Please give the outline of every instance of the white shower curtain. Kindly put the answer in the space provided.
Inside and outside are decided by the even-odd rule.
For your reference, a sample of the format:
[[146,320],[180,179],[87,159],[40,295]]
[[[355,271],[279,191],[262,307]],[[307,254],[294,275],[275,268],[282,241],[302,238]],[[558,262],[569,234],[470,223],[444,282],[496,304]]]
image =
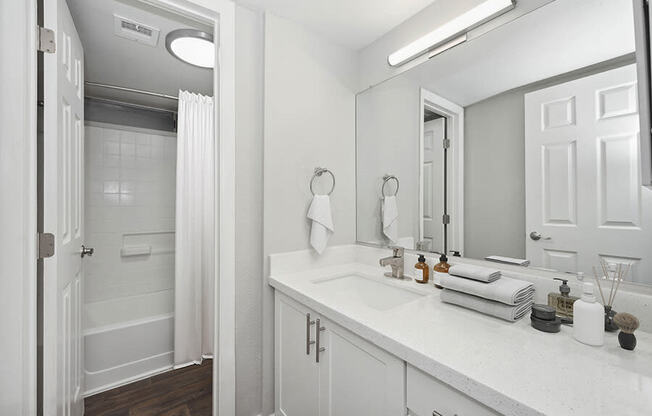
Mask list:
[[175,289],[174,342],[174,358],[175,368],[201,362],[202,358],[213,357],[213,343],[215,266],[216,248],[214,227],[215,209],[215,148],[214,103],[213,98],[180,90],[178,115],[176,185]]

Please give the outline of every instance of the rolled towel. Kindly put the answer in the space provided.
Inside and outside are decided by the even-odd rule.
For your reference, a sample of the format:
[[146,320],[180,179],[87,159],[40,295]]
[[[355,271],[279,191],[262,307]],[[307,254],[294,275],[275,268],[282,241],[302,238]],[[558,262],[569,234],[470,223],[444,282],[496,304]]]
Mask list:
[[487,283],[492,282],[500,278],[501,274],[500,270],[487,268],[479,266],[461,264],[457,264],[450,267],[449,274],[457,276],[475,280]]
[[315,250],[320,254],[323,252],[331,235],[334,231],[334,227],[331,212],[330,199],[328,195],[315,195],[308,211],[307,217],[312,220],[310,238],[310,243]]
[[532,297],[534,293],[534,286],[528,282],[503,276],[499,279],[490,283],[486,283],[444,274],[441,274],[440,285],[445,288],[477,296],[509,305],[517,305]]
[[392,243],[396,243],[398,240],[398,210],[397,201],[395,196],[388,196],[383,198],[382,204],[383,210],[383,219],[382,217],[383,225],[383,233]]
[[444,289],[441,293],[440,297],[443,302],[453,304],[488,315],[512,322],[519,320],[529,312],[533,303],[532,297],[526,299],[518,305],[511,306],[498,302],[485,299],[479,297],[448,289]]
[[526,267],[530,265],[530,261],[526,259],[521,259],[501,256],[491,255],[493,256],[489,256],[485,257],[485,260],[500,263],[508,264],[512,264]]

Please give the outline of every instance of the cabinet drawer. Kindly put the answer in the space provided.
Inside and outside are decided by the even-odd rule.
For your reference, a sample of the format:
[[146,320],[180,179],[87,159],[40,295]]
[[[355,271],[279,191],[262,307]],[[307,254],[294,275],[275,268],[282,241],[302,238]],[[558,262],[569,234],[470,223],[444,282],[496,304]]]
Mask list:
[[413,367],[408,364],[407,371],[407,406],[413,416],[500,416],[500,414],[485,406],[459,391]]

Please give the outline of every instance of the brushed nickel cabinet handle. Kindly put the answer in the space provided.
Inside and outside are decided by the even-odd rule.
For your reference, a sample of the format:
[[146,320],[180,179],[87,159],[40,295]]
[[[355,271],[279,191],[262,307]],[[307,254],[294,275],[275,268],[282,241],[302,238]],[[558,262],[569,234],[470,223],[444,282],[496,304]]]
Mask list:
[[321,352],[325,351],[326,347],[320,347],[320,333],[326,329],[326,328],[321,326],[320,322],[320,318],[316,319],[316,363],[320,363],[320,352]]
[[310,313],[306,313],[306,354],[309,355],[310,353],[310,346],[314,344],[315,342],[310,339],[310,330],[311,326],[315,324],[315,320],[311,320]]

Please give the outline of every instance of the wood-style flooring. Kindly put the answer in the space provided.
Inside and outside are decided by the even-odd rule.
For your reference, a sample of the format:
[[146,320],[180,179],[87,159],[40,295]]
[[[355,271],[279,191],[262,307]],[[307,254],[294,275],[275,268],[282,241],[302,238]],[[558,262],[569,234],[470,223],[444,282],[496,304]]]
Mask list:
[[212,411],[212,360],[204,360],[201,365],[194,365],[164,373],[139,381],[85,398],[85,416],[210,416]]

